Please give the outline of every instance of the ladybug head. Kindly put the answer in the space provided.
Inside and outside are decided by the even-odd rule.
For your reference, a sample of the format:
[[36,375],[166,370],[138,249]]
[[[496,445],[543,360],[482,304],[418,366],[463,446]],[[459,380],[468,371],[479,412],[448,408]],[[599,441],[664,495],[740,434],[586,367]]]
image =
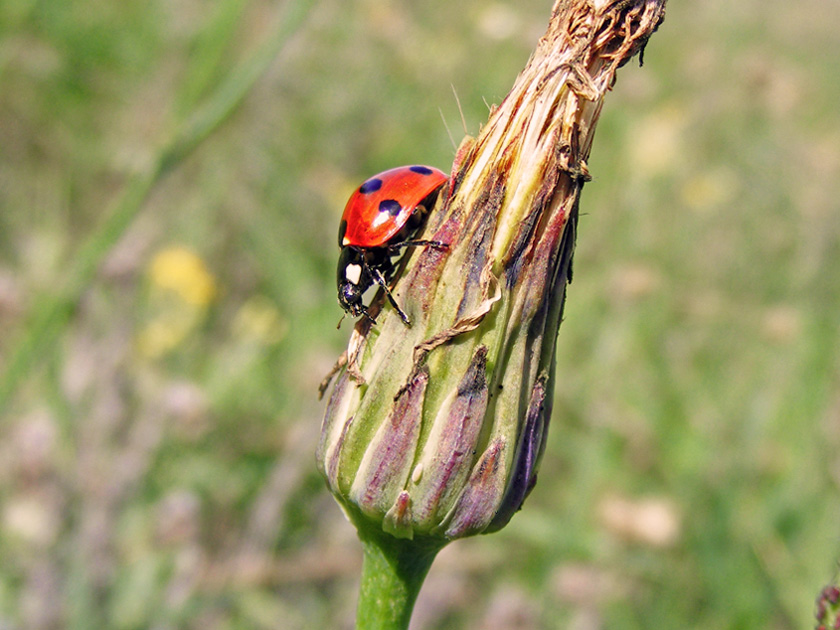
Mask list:
[[344,310],[356,317],[365,313],[366,309],[362,301],[363,295],[373,282],[368,266],[361,251],[351,247],[343,247],[339,258],[337,274],[338,300]]

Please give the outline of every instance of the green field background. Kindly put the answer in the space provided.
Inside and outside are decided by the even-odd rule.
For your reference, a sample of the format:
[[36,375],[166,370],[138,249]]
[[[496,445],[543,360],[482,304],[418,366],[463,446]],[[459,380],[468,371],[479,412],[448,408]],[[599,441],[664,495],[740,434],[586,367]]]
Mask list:
[[[0,626],[1,630],[351,629],[361,560],[360,545],[315,470],[313,451],[323,410],[316,388],[350,337],[334,295],[338,219],[349,192],[372,173],[410,162],[448,168],[463,134],[476,135],[491,106],[503,98],[548,22],[550,1],[272,2],[261,0],[5,0],[0,3]],[[604,107],[589,163],[593,178],[583,192],[575,270],[559,338],[554,415],[537,488],[501,533],[458,542],[441,553],[418,600],[413,630],[597,629],[802,630],[812,627],[814,596],[834,576],[840,549],[840,4],[832,0],[671,1],[665,22],[647,47],[644,67],[625,65]]]

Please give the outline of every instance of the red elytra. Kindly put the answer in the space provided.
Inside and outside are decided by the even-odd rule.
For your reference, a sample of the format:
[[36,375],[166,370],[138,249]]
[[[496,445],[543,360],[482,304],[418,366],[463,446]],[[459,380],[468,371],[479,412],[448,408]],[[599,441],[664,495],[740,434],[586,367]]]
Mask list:
[[364,248],[381,247],[387,244],[406,224],[419,203],[448,180],[448,176],[434,167],[416,165],[393,168],[370,178],[352,194],[344,210],[341,222],[339,241],[340,247],[351,246]]

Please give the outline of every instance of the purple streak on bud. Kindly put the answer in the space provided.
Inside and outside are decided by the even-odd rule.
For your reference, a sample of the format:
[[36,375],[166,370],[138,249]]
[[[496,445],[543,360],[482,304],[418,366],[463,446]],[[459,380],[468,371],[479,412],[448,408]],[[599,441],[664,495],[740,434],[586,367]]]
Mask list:
[[457,504],[445,534],[447,538],[452,539],[479,533],[485,530],[491,520],[505,488],[504,469],[500,465],[506,446],[506,440],[502,437],[498,437],[490,444],[475,467]]
[[488,348],[482,344],[477,349],[466,372],[449,404],[444,404],[440,413],[444,415],[440,432],[433,431],[419,459],[422,467],[416,485],[416,491],[412,489],[416,502],[414,515],[417,522],[423,522],[429,519],[439,520],[451,506],[470,470],[488,401],[486,370]]
[[345,370],[340,375],[330,396],[321,429],[320,440],[316,452],[316,460],[322,473],[326,478],[331,488],[337,489],[337,470],[344,441],[353,420],[352,416],[348,417],[341,428],[338,438],[334,440],[329,439],[334,431],[334,423],[336,419],[347,417],[339,408],[347,406],[352,396],[345,395],[349,379],[349,373]]
[[324,473],[331,487],[338,488],[338,467],[340,460],[343,445],[348,432],[352,425],[354,417],[349,416],[343,426],[340,435],[327,459],[325,463],[325,469]]
[[840,588],[833,585],[829,585],[822,589],[816,601],[815,617],[822,627],[826,628],[830,627],[835,630],[840,628],[840,616],[838,616],[837,604],[840,602]]
[[524,501],[536,483],[537,467],[542,449],[548,415],[546,411],[546,384],[549,376],[543,372],[536,381],[533,387],[525,422],[520,438],[512,474],[512,479],[502,503],[487,530],[489,532],[498,530],[507,524],[515,512],[520,509]]
[[488,263],[497,221],[497,215],[504,196],[503,184],[497,179],[484,191],[472,208],[467,218],[468,222],[467,233],[463,239],[469,242],[465,247],[466,254],[461,267],[463,274],[463,287],[462,296],[455,315],[456,321],[472,311],[483,299],[484,284],[482,280],[482,274]]
[[[435,297],[440,278],[447,258],[452,252],[448,249],[441,249],[430,246],[419,253],[417,264],[407,275],[406,285],[412,287],[412,298],[417,301],[418,307],[424,311],[428,310]],[[448,244],[455,243],[461,228],[462,216],[454,216],[447,219],[445,223],[433,234],[432,239],[436,241]]]
[[423,404],[429,374],[427,368],[420,368],[412,377],[406,387],[399,392],[393,406],[392,412],[373,437],[363,457],[350,490],[350,498],[363,511],[370,514],[383,513],[390,509],[398,497],[399,492],[405,487],[413,460],[420,429]]
[[823,620],[825,616],[827,611],[825,601],[818,597],[815,614],[815,618],[819,621]]

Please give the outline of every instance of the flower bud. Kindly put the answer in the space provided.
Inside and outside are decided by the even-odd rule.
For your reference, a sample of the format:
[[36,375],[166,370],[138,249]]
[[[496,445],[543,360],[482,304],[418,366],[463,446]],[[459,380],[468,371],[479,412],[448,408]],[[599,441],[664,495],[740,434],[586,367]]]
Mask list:
[[[613,82],[615,70],[644,44],[637,31],[648,32],[660,17],[630,3],[605,3],[597,19],[581,19],[558,2],[549,30],[508,96],[494,112],[476,140],[467,138],[459,149],[449,185],[440,192],[422,237],[449,244],[447,248],[414,248],[393,291],[412,323],[408,328],[389,307],[376,315],[383,302],[380,295],[370,310],[378,324],[365,317],[357,323],[327,406],[316,460],[330,488],[357,526],[380,529],[398,538],[426,537],[442,542],[503,527],[522,504],[534,485],[547,434],[555,375],[555,344],[571,269],[580,191],[588,176],[586,159],[604,95]],[[624,24],[617,39],[604,35]]]

